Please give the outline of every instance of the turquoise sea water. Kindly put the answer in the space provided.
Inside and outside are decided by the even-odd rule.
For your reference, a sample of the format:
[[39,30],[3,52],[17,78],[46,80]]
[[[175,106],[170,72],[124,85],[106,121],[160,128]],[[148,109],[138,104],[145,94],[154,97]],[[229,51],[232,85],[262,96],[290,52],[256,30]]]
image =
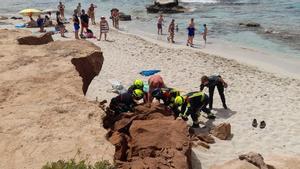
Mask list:
[[[202,24],[207,23],[209,30],[209,38],[225,40],[234,43],[242,44],[247,46],[282,54],[300,58],[300,0],[182,0],[181,5],[188,8],[189,12],[178,14],[165,15],[165,30],[171,19],[175,19],[179,27],[179,31],[176,38],[184,38],[186,34],[186,27],[190,18],[195,18],[196,25],[198,33]],[[152,0],[85,0],[81,1],[75,0],[62,0],[65,4],[67,14],[70,15],[80,1],[85,10],[91,2],[98,6],[97,11],[97,18],[103,15],[108,16],[111,8],[117,7],[123,12],[132,15],[133,21],[121,24],[124,30],[133,33],[138,32],[148,34],[156,34],[156,26],[157,14],[146,14],[145,5],[152,4]],[[21,9],[31,7],[42,9],[51,8],[56,8],[59,0],[12,0],[8,1],[4,0],[0,0],[1,4],[0,9],[0,14],[15,14]],[[250,21],[259,23],[262,27],[258,29],[251,29],[240,27],[238,23]],[[264,33],[268,30],[270,33]]]

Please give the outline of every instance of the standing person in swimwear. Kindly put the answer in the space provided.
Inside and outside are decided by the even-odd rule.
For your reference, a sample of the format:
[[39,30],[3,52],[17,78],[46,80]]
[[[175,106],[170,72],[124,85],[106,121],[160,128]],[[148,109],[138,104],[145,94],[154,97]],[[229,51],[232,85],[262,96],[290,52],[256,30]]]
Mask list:
[[74,29],[75,35],[75,39],[79,39],[79,35],[78,34],[80,27],[79,20],[78,15],[77,17],[78,11],[76,10],[74,10],[73,19]]
[[202,33],[203,39],[206,45],[207,40],[207,36],[208,30],[206,24],[203,24],[204,29]]
[[65,34],[65,28],[62,17],[61,18],[60,12],[57,11],[56,14],[57,27],[58,27],[60,31],[61,37],[65,37],[64,32]]
[[88,11],[88,15],[91,19],[92,24],[95,25],[96,25],[95,18],[95,8],[97,8],[97,6],[92,3],[89,8]]
[[171,23],[170,23],[168,31],[169,33],[169,37],[167,38],[168,40],[168,42],[175,43],[174,39],[175,31],[175,21],[176,20],[172,19]]
[[80,13],[82,13],[80,17],[81,23],[81,29],[80,36],[83,36],[83,31],[85,28],[86,32],[89,26],[89,17],[85,12],[85,10],[81,10],[83,11]]
[[100,22],[100,35],[98,39],[98,41],[101,41],[102,34],[104,34],[104,38],[106,42],[107,40],[107,34],[109,31],[109,25],[105,17],[103,16],[102,15]]
[[164,19],[163,20],[163,15],[160,15],[157,22],[158,34],[158,35],[161,34],[162,36],[162,26]]
[[188,35],[187,44],[185,45],[193,47],[193,41],[195,33],[194,18],[192,18],[190,23],[187,29],[188,31]]
[[65,18],[64,14],[64,10],[65,8],[64,4],[60,1],[58,7],[57,7],[59,11],[62,18],[63,20]]

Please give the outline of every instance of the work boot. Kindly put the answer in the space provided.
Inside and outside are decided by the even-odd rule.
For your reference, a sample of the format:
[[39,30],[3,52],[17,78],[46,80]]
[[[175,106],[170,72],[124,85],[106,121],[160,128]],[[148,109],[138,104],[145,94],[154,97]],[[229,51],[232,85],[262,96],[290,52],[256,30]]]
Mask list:
[[208,113],[207,116],[208,119],[215,119],[217,117],[212,113]]
[[200,128],[199,123],[193,123],[192,128],[199,128],[199,126]]
[[224,109],[228,109],[227,105],[224,103],[223,106]]

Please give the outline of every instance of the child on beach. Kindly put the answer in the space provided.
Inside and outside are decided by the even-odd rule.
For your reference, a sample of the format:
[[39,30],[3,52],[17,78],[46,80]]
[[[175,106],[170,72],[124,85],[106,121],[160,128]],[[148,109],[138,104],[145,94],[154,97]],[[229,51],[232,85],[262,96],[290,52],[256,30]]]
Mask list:
[[109,30],[109,26],[107,21],[105,17],[103,16],[102,15],[100,22],[100,35],[98,41],[101,41],[102,34],[104,34],[105,42],[107,39],[107,34]]
[[202,33],[203,39],[206,45],[207,39],[207,34],[208,30],[206,24],[203,24],[203,26],[204,28]]
[[164,19],[163,20],[163,15],[160,15],[158,19],[157,26],[158,31],[158,35],[161,34],[162,36],[162,26]]
[[37,24],[40,29],[39,32],[46,32],[44,29],[44,19],[40,16],[42,15],[38,15]]
[[74,10],[73,19],[74,29],[75,35],[75,39],[79,39],[79,35],[78,34],[80,27],[79,23],[79,19],[77,15],[78,13],[78,11],[76,10]]
[[174,39],[175,31],[175,21],[176,20],[172,19],[171,23],[170,23],[168,31],[169,33],[169,37],[167,38],[168,42],[172,41],[170,42],[175,43]]
[[189,44],[192,48],[193,46],[193,41],[195,33],[194,19],[192,18],[190,23],[187,29],[188,31],[188,35],[187,44],[185,45],[189,46]]

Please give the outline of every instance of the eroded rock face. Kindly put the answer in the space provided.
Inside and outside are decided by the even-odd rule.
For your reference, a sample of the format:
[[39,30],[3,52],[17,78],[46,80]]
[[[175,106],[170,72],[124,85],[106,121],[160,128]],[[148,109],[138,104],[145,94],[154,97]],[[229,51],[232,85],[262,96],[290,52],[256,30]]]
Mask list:
[[51,42],[53,42],[52,33],[50,32],[48,32],[39,36],[29,36],[21,37],[17,38],[18,43],[21,45],[40,45],[47,44]]
[[[106,128],[110,128],[110,132],[108,134],[108,138],[112,144],[116,146],[115,159],[118,168],[126,169],[133,168],[131,169],[138,168],[136,169],[145,168],[165,168],[190,169],[190,164],[191,148],[187,124],[182,120],[175,120],[171,113],[165,111],[164,105],[156,105],[149,108],[141,105],[141,106],[136,107],[135,112],[128,113],[124,113],[116,117],[111,118],[105,117],[103,120]],[[108,111],[107,116],[114,115],[109,112]]]
[[82,78],[83,84],[82,88],[84,95],[85,95],[91,82],[94,78],[94,77],[98,75],[102,67],[102,66],[104,59],[101,51],[95,51],[85,57],[79,58],[74,58],[70,61],[75,65],[77,72],[78,70],[79,74]]
[[245,160],[250,163],[254,165],[260,169],[268,169],[268,166],[265,164],[264,159],[261,154],[256,153],[252,152],[249,152],[251,153],[240,155],[239,158],[241,160]]
[[217,126],[211,131],[212,135],[213,135],[218,138],[222,140],[226,140],[230,138],[231,136],[231,125],[228,123],[222,123]]

